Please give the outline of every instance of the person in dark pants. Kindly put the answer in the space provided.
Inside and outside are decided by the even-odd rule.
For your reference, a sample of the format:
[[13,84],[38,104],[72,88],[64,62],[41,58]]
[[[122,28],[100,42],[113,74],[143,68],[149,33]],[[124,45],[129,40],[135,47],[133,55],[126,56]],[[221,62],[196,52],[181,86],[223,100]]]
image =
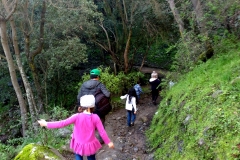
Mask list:
[[[78,107],[80,103],[80,98],[85,95],[94,95],[99,88],[106,97],[110,97],[110,93],[104,84],[103,84],[99,81],[100,79],[100,70],[96,69],[94,69],[90,71],[90,80],[87,81],[82,84],[77,97]],[[105,121],[105,116],[100,115],[96,112],[93,113],[98,114],[98,115],[104,127]],[[100,142],[103,143],[103,141],[99,135],[96,136],[98,137]]]
[[149,82],[151,86],[152,99],[152,103],[155,105],[156,105],[156,101],[159,95],[160,85],[161,81],[158,79],[158,75],[154,70],[151,75],[151,77],[149,81]]

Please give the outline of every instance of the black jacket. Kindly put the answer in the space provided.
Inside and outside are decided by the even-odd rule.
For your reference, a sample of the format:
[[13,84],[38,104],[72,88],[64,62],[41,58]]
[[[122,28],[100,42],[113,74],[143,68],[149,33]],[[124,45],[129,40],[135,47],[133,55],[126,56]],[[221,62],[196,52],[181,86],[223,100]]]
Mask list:
[[[161,90],[161,87],[158,87],[161,82],[159,79],[157,79],[153,81],[149,81],[151,86],[151,90]],[[157,87],[158,87],[158,88]]]
[[77,98],[78,105],[80,105],[80,97],[82,97],[84,95],[94,95],[94,93],[98,90],[96,89],[100,88],[102,92],[106,97],[110,97],[110,93],[107,89],[104,84],[103,84],[97,80],[96,80],[91,79],[83,83],[79,91]]

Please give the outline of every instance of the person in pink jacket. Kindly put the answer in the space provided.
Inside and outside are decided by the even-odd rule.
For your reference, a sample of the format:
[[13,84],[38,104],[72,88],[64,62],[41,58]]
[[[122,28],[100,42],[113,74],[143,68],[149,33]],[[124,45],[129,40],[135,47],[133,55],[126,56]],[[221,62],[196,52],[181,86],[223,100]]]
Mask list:
[[83,160],[83,156],[87,156],[87,160],[96,160],[95,155],[100,148],[102,147],[98,139],[96,138],[95,133],[95,129],[97,129],[105,144],[107,144],[110,148],[114,148],[114,144],[110,140],[106,132],[98,115],[94,114],[93,114],[95,103],[95,97],[92,95],[85,95],[80,98],[80,104],[83,110],[83,112],[81,113],[77,113],[68,118],[64,120],[56,121],[52,122],[48,122],[42,119],[37,121],[39,124],[49,129],[58,128],[62,128],[71,124],[75,125],[74,126],[72,137],[70,143],[70,148],[74,151],[76,160]]

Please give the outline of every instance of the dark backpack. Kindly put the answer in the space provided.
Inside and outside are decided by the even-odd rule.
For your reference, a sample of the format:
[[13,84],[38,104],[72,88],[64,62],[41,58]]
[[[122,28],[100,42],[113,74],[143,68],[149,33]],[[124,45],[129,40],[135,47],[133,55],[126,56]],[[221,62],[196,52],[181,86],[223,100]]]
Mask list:
[[103,117],[107,115],[112,109],[111,103],[110,102],[110,98],[105,96],[102,92],[101,89],[97,89],[97,90],[94,95],[95,99],[95,113],[99,115],[99,117]]

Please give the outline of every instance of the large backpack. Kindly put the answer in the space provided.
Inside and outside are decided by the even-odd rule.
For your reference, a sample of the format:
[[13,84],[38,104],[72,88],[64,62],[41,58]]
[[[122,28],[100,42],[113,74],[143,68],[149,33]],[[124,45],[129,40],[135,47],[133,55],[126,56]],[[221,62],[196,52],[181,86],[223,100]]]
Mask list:
[[103,117],[107,115],[112,109],[112,107],[110,102],[110,98],[105,96],[102,92],[100,88],[98,88],[95,93],[94,95],[95,99],[95,113],[99,115],[99,117]]

